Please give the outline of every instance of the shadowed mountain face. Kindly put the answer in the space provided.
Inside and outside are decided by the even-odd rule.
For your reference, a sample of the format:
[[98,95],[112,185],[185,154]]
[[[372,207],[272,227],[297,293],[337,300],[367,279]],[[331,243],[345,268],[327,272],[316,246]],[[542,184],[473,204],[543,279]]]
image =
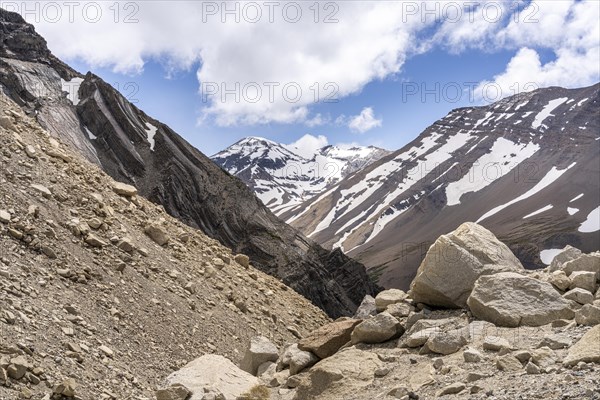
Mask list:
[[441,235],[452,231],[465,221],[478,222],[493,232],[515,252],[527,268],[541,267],[553,250],[569,244],[589,252],[600,249],[600,84],[591,87],[571,90],[554,87],[517,95],[484,107],[456,109],[425,130],[420,136],[403,148],[342,181],[332,191],[308,201],[301,208],[284,213],[281,217],[326,247],[341,247],[346,253],[367,265],[383,286],[407,288],[430,245]]
[[130,103],[114,88],[93,74],[81,75],[51,55],[43,38],[36,34],[32,26],[25,23],[19,15],[0,10],[0,31],[2,35],[0,46],[0,91],[20,105],[25,112],[35,116],[40,125],[78,151],[89,160],[98,164],[116,180],[134,184],[142,195],[163,206],[168,213],[203,231],[235,251],[249,255],[254,266],[280,279],[334,317],[352,313],[366,294],[373,294],[376,288],[370,281],[363,265],[352,260],[339,251],[328,251],[279,220],[257,199],[244,183],[224,171],[167,126],[153,119]]

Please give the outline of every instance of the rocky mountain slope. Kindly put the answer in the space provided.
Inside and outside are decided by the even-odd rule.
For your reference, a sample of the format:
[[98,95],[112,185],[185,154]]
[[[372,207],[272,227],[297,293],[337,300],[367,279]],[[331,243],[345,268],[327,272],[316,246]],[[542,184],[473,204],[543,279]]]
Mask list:
[[[455,231],[440,237],[429,251],[408,293],[397,289],[390,289],[365,299],[354,318],[343,318],[324,325],[290,346],[280,348],[263,337],[254,337],[247,348],[239,368],[224,358],[209,356],[200,357],[168,377],[156,394],[179,391],[168,400],[202,400],[207,393],[233,399],[251,398],[289,400],[433,399],[491,399],[504,400],[527,399],[600,399],[600,278],[600,252],[587,254],[568,246],[554,258],[550,267],[535,272],[526,270],[505,245],[486,229],[474,223],[464,223]],[[427,262],[451,248],[466,256],[441,263]],[[462,303],[457,309],[439,309],[440,300]],[[432,290],[422,291],[424,284]],[[214,374],[215,368],[223,372]]]
[[50,53],[43,38],[17,14],[0,10],[0,29],[2,36],[0,47],[0,92],[14,101],[26,113],[35,117],[41,126],[119,181],[134,184],[143,196],[163,206],[168,213],[189,225],[198,228],[234,251],[246,253],[257,268],[279,278],[334,317],[351,313],[365,294],[375,292],[375,286],[370,282],[362,265],[348,258],[340,251],[328,251],[282,222],[267,209],[238,178],[229,175],[167,126],[153,119],[134,106],[110,85],[91,73],[83,76],[67,66]]
[[252,189],[259,199],[277,215],[296,209],[304,202],[323,193],[347,176],[366,167],[391,152],[371,146],[367,147],[356,146],[352,147],[326,146],[309,155],[301,155],[292,146],[280,144],[264,138],[250,137],[241,140],[210,158],[230,173],[240,178]]
[[591,87],[571,90],[554,87],[517,95],[484,107],[456,109],[425,130],[420,136],[403,148],[345,179],[328,192],[305,203],[297,209],[284,213],[282,217],[310,237],[328,247],[338,247],[367,266],[383,286],[407,288],[430,245],[438,236],[454,229],[465,221],[476,221],[495,232],[514,252],[527,268],[540,268],[548,257],[568,244],[589,252],[600,248],[600,84]]
[[156,386],[163,378],[195,357],[214,353],[240,362],[248,341],[255,335],[264,335],[281,347],[329,320],[327,316],[303,297],[276,279],[250,266],[245,255],[236,255],[213,239],[168,215],[163,208],[137,195],[134,187],[116,183],[96,165],[82,159],[80,154],[55,138],[5,96],[0,96],[0,399],[49,399],[52,393],[63,393],[66,399],[153,399]]

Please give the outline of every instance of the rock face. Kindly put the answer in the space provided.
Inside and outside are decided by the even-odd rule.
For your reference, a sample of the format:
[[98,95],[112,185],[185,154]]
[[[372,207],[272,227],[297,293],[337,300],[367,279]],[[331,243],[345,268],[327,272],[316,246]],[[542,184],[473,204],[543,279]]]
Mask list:
[[[81,75],[52,56],[43,38],[17,14],[1,10],[0,15],[0,91],[9,95],[24,111],[35,115],[41,125],[89,160],[99,165],[117,181],[137,187],[139,194],[163,206],[168,213],[193,227],[198,228],[234,251],[248,255],[254,267],[280,279],[334,317],[352,315],[366,294],[376,295],[377,289],[367,275],[363,265],[347,257],[340,251],[328,251],[284,223],[268,210],[242,181],[228,174],[171,129],[138,109],[109,84],[94,74]],[[65,81],[81,80],[78,91],[79,101],[74,103],[62,92],[61,79]],[[151,142],[148,135],[150,130],[155,130]],[[125,195],[133,192],[125,189]]]
[[502,243],[489,231],[475,223],[464,223],[456,230],[449,234],[440,236],[429,250],[418,270],[416,276],[411,285],[411,295],[415,301],[437,306],[456,308],[465,307],[468,298],[475,282],[480,276],[506,271],[522,271],[523,267],[507,246]]
[[569,303],[548,283],[515,273],[506,272],[487,276],[483,276],[478,279],[472,292],[467,302],[474,316],[501,326],[516,327],[521,325],[536,326],[544,325],[558,319],[570,319],[574,318],[574,313],[569,307]]
[[205,388],[216,389],[224,395],[225,399],[234,399],[250,390],[253,387],[260,383],[257,378],[238,368],[229,360],[221,356],[215,355],[205,355],[189,363],[181,369],[169,375],[164,382],[163,389],[169,388],[175,385],[181,385],[185,387],[194,394],[188,400],[204,400]]
[[570,348],[566,358],[563,360],[563,364],[567,366],[573,366],[580,362],[591,362],[600,363],[600,324],[591,329],[574,345]]
[[309,351],[315,354],[322,359],[326,358],[336,353],[340,348],[351,340],[351,335],[354,329],[362,321],[358,320],[346,320],[328,324],[312,332],[298,343],[299,350]]

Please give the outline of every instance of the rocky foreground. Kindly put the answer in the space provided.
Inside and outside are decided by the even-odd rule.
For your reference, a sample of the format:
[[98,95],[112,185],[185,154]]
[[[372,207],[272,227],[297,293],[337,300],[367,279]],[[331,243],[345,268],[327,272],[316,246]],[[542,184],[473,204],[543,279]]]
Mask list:
[[242,360],[246,344],[253,336],[263,335],[281,348],[330,320],[322,311],[278,280],[253,268],[244,254],[234,254],[215,240],[169,216],[162,208],[137,195],[136,188],[116,182],[95,166],[52,137],[13,103],[0,94],[0,399],[138,400],[153,399],[158,383],[191,360],[206,354],[219,354],[237,362]]
[[224,357],[203,356],[169,376],[156,394],[159,400],[268,399],[293,400],[316,399],[332,400],[461,398],[466,399],[600,399],[600,253],[584,254],[572,247],[566,247],[545,270],[527,272],[509,249],[490,232],[475,223],[465,223],[452,233],[441,236],[430,249],[408,293],[395,289],[382,292],[375,298],[366,297],[354,318],[341,318],[310,333],[290,346],[279,348],[264,337],[253,337],[238,368]]

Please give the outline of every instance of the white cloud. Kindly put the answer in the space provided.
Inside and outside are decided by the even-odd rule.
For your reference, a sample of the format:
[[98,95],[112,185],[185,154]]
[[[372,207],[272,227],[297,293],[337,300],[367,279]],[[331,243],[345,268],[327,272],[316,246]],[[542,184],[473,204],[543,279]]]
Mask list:
[[367,107],[362,110],[360,114],[350,118],[348,125],[351,131],[360,133],[364,133],[376,127],[381,127],[383,121],[374,117],[374,111],[372,107]]
[[316,151],[328,145],[328,138],[322,135],[316,136],[306,134],[299,139],[297,141],[286,146],[289,150],[305,158],[310,159],[315,155]]
[[[283,16],[284,1],[273,11],[274,22],[268,21],[270,12],[263,2],[257,2],[263,12],[259,23],[251,23],[242,9],[253,2],[226,2],[227,8],[240,7],[241,21],[235,22],[235,15],[215,15],[207,13],[207,4],[223,9],[225,2],[199,2],[187,1],[107,2],[88,2],[102,7],[102,18],[94,24],[83,18],[83,5],[76,6],[72,23],[63,7],[63,17],[57,22],[42,18],[37,22],[31,19],[31,11],[26,16],[46,39],[54,53],[65,60],[81,59],[94,67],[109,66],[120,72],[139,73],[149,59],[159,60],[170,69],[188,69],[198,64],[197,76],[200,83],[217,85],[219,92],[208,98],[202,111],[202,122],[224,126],[276,123],[303,123],[310,127],[331,123],[329,119],[312,113],[312,106],[327,99],[339,99],[358,93],[370,82],[395,75],[411,55],[441,47],[457,54],[471,48],[482,51],[511,50],[516,54],[504,71],[489,80],[503,87],[535,81],[538,85],[580,86],[595,83],[599,78],[599,9],[595,0],[532,0],[532,12],[520,12],[517,19],[513,12],[514,0],[479,2],[473,13],[464,11],[478,2],[442,0],[436,2],[384,1],[320,2],[319,23],[314,22],[313,2],[295,2],[302,5],[302,17],[298,23],[286,22]],[[3,2],[43,11],[47,6],[43,1]],[[552,50],[557,57],[554,61],[543,63],[536,56],[540,49]],[[485,9],[487,3],[499,5],[504,16],[496,21],[494,7]],[[436,7],[438,16],[447,19],[438,24],[427,14]],[[457,4],[463,9],[458,21],[449,19]],[[333,11],[338,23],[324,23],[323,19]],[[124,23],[128,16],[138,19],[138,23]],[[222,97],[224,88],[236,92]],[[295,99],[294,87],[301,89],[301,94]],[[269,82],[277,82],[271,95]],[[282,90],[288,84],[287,98]],[[325,4],[332,4],[333,8],[324,9]],[[408,12],[416,6],[417,13]],[[262,92],[257,96],[256,87]]]

